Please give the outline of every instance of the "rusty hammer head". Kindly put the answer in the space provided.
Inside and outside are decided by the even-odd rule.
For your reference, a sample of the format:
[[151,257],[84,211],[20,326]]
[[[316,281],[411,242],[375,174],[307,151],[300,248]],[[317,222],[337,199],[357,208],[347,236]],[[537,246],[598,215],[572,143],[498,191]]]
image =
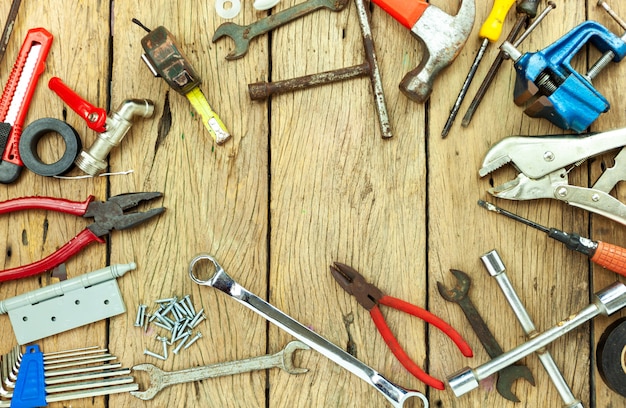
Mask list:
[[400,83],[400,88],[404,94],[412,100],[422,103],[428,99],[432,90],[434,79],[439,72],[452,63],[464,45],[472,30],[475,17],[475,0],[462,0],[456,16],[451,16],[433,5],[429,5],[421,12],[421,16],[412,26],[411,31],[425,47],[424,56],[420,64],[406,75]]

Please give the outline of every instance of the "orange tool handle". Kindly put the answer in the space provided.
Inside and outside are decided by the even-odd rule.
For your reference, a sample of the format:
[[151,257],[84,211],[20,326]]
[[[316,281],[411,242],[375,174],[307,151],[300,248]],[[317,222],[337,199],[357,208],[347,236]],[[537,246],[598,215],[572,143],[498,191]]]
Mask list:
[[404,0],[372,0],[376,4],[400,23],[409,29],[412,29],[429,5],[426,1],[420,0],[416,1]]
[[598,246],[591,258],[591,261],[605,268],[624,276],[626,276],[626,249],[618,246],[598,241]]

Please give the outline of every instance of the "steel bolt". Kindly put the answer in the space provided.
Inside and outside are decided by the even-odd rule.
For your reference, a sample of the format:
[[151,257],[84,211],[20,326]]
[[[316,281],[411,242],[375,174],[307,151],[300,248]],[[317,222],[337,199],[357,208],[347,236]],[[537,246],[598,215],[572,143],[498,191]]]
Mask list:
[[146,305],[139,305],[137,312],[136,319],[134,325],[136,327],[142,327],[142,317],[144,314]]
[[186,295],[183,299],[185,299],[187,305],[190,313],[190,316],[194,316],[196,313],[190,298],[190,295]]

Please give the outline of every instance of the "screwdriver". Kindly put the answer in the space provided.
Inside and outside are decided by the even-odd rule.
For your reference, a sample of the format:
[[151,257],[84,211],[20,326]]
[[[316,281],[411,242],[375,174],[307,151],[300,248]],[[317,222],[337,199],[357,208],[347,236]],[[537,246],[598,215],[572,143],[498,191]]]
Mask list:
[[[505,51],[500,51],[491,66],[462,120],[462,126],[467,127],[484,96],[495,77],[506,56]],[[507,37],[506,41],[513,43],[520,33],[523,27],[532,19],[536,17],[538,7],[540,0],[523,0],[515,6],[518,14],[518,18],[514,26]]]
[[473,79],[480,63],[490,42],[496,42],[499,38],[501,34],[504,21],[509,10],[515,2],[515,0],[494,0],[494,4],[488,17],[481,27],[479,33],[479,37],[483,39],[482,43],[458,96],[451,110],[447,121],[441,135],[444,139],[448,134],[457,115],[464,98]]
[[180,48],[174,36],[164,27],[160,26],[153,30],[150,30],[134,19],[132,20],[150,33],[144,37],[141,42],[145,53],[142,58],[154,75],[162,77],[174,90],[187,98],[201,118],[203,123],[216,143],[220,145],[226,142],[231,136],[217,113],[213,110],[200,89],[201,79]]
[[558,229],[546,227],[503,209],[485,201],[479,199],[478,204],[485,209],[498,213],[546,233],[550,237],[564,244],[568,249],[576,251],[589,257],[591,261],[600,266],[624,276],[626,276],[626,249],[612,244],[608,244],[601,241],[594,241],[574,233],[568,233]]

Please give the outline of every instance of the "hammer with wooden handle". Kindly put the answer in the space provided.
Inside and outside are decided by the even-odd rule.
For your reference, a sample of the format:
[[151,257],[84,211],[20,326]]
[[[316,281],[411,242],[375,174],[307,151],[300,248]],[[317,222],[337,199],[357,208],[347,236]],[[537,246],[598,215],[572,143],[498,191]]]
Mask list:
[[422,43],[425,50],[423,59],[417,67],[405,75],[400,84],[401,91],[410,99],[420,103],[425,102],[431,94],[434,79],[438,73],[452,63],[464,45],[473,27],[475,16],[475,0],[462,0],[457,14],[452,16],[422,0],[415,1],[397,0],[372,0],[379,6],[404,26],[410,29],[412,34]]

